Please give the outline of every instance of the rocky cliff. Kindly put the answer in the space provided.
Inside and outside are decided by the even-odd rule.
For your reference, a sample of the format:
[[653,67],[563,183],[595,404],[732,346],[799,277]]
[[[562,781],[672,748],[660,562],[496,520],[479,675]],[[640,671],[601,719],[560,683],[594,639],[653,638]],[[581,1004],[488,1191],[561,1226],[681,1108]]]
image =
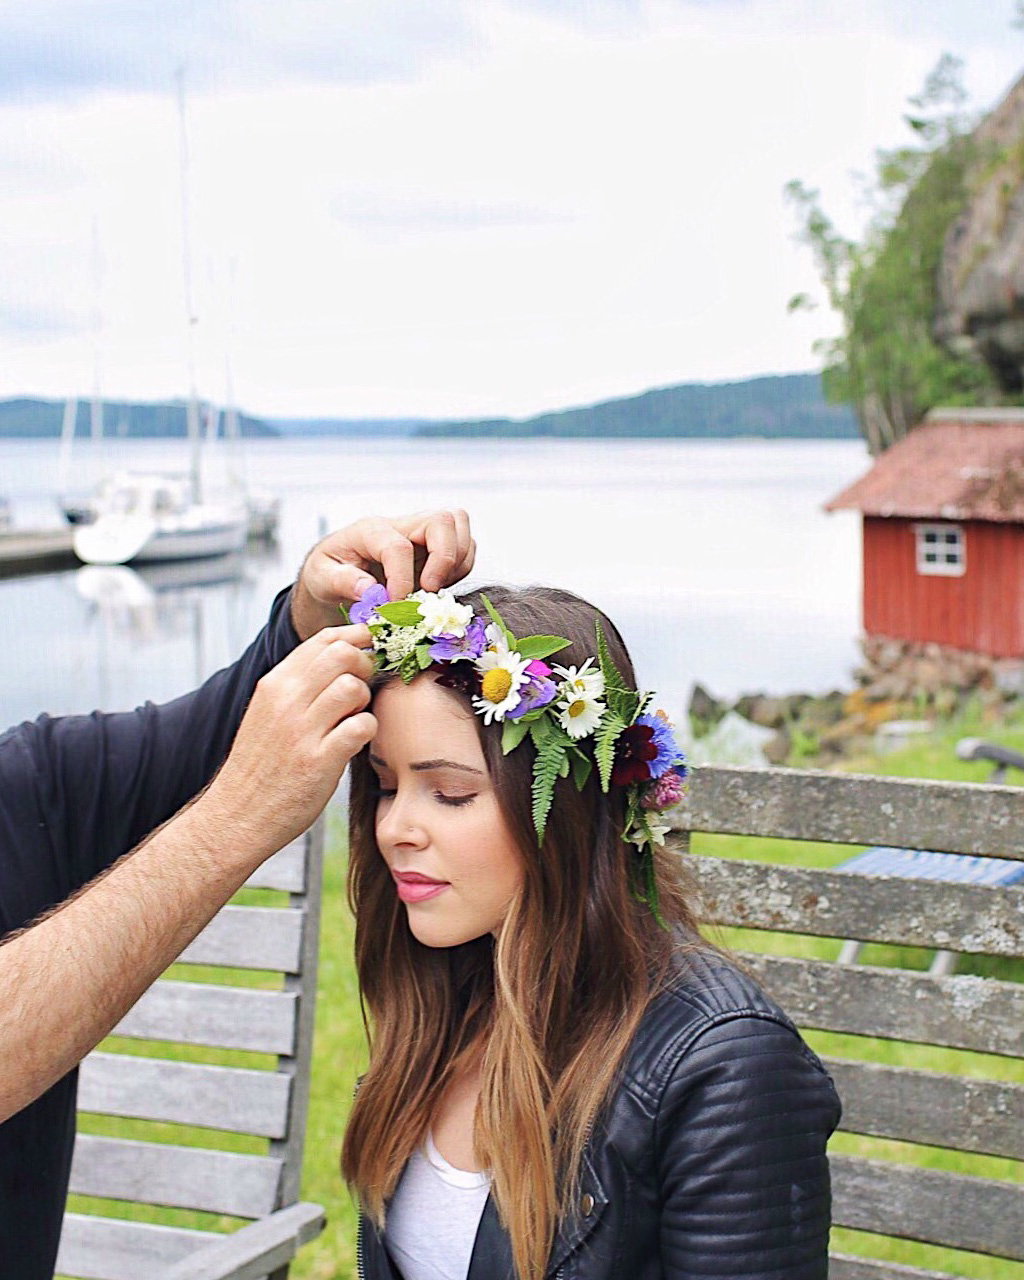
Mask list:
[[936,339],[952,352],[980,359],[991,369],[1004,391],[1015,394],[1024,391],[1024,76],[972,134],[970,167],[968,174],[969,201],[946,234],[938,282],[938,304],[934,330]]

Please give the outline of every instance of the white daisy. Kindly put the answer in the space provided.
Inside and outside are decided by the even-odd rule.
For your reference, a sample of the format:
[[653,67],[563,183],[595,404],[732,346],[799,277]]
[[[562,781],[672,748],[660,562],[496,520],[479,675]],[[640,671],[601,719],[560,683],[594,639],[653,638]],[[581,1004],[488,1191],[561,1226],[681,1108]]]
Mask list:
[[471,606],[461,603],[447,588],[435,593],[421,591],[414,593],[413,598],[418,601],[426,636],[450,635],[459,638],[464,637],[468,624],[472,621],[473,611]]
[[558,704],[558,721],[569,736],[574,739],[586,737],[596,730],[605,708],[601,701],[583,691],[575,691],[570,689]]
[[530,662],[515,652],[508,652],[507,647],[504,653],[490,649],[486,650],[474,664],[481,677],[481,694],[473,696],[474,709],[484,716],[484,724],[490,724],[493,720],[502,721],[508,711],[513,710],[521,700],[520,688],[530,679],[526,669]]
[[485,651],[501,655],[508,655],[511,651],[505,635],[495,623],[491,622],[486,625],[485,631],[486,647]]
[[552,668],[562,679],[562,689],[568,694],[578,695],[582,694],[592,699],[602,698],[605,688],[604,677],[600,669],[592,667],[593,658],[588,658],[581,668],[556,666]]

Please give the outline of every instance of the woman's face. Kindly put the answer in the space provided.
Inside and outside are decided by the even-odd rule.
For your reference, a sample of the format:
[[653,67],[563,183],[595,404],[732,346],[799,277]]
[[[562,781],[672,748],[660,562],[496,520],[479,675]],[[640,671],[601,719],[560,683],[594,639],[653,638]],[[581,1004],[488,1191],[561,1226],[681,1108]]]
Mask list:
[[471,712],[427,675],[405,685],[395,680],[378,691],[372,706],[379,728],[370,748],[370,761],[381,787],[376,812],[376,840],[395,882],[396,892],[405,905],[411,932],[422,944],[433,947],[455,946],[496,930],[523,881],[523,860],[498,804]]

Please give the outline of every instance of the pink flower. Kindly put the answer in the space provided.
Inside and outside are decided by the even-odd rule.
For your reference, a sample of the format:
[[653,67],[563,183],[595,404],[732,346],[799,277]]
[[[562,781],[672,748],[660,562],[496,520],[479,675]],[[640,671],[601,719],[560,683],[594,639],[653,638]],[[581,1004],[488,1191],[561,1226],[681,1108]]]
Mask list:
[[679,803],[683,797],[684,787],[683,778],[674,770],[670,770],[655,781],[652,786],[648,789],[641,802],[643,807],[650,810],[662,810]]

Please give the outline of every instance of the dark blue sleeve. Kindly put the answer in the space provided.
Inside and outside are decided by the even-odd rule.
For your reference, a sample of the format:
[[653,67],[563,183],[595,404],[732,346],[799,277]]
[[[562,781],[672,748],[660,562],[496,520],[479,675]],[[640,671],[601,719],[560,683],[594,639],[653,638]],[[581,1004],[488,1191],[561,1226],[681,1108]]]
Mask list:
[[826,1144],[839,1119],[840,1105],[830,1078],[794,1030],[771,1019],[754,1016],[732,1016],[710,1026],[688,1050],[667,1090],[658,1118],[659,1178],[662,1196],[661,1243],[663,1274],[670,1280],[827,1280],[831,1199]]
[[0,936],[23,925],[88,882],[178,810],[208,782],[225,758],[258,680],[299,643],[290,616],[290,590],[277,596],[267,624],[240,659],[191,693],[160,706],[149,703],[131,712],[55,718],[43,716],[0,735]]

